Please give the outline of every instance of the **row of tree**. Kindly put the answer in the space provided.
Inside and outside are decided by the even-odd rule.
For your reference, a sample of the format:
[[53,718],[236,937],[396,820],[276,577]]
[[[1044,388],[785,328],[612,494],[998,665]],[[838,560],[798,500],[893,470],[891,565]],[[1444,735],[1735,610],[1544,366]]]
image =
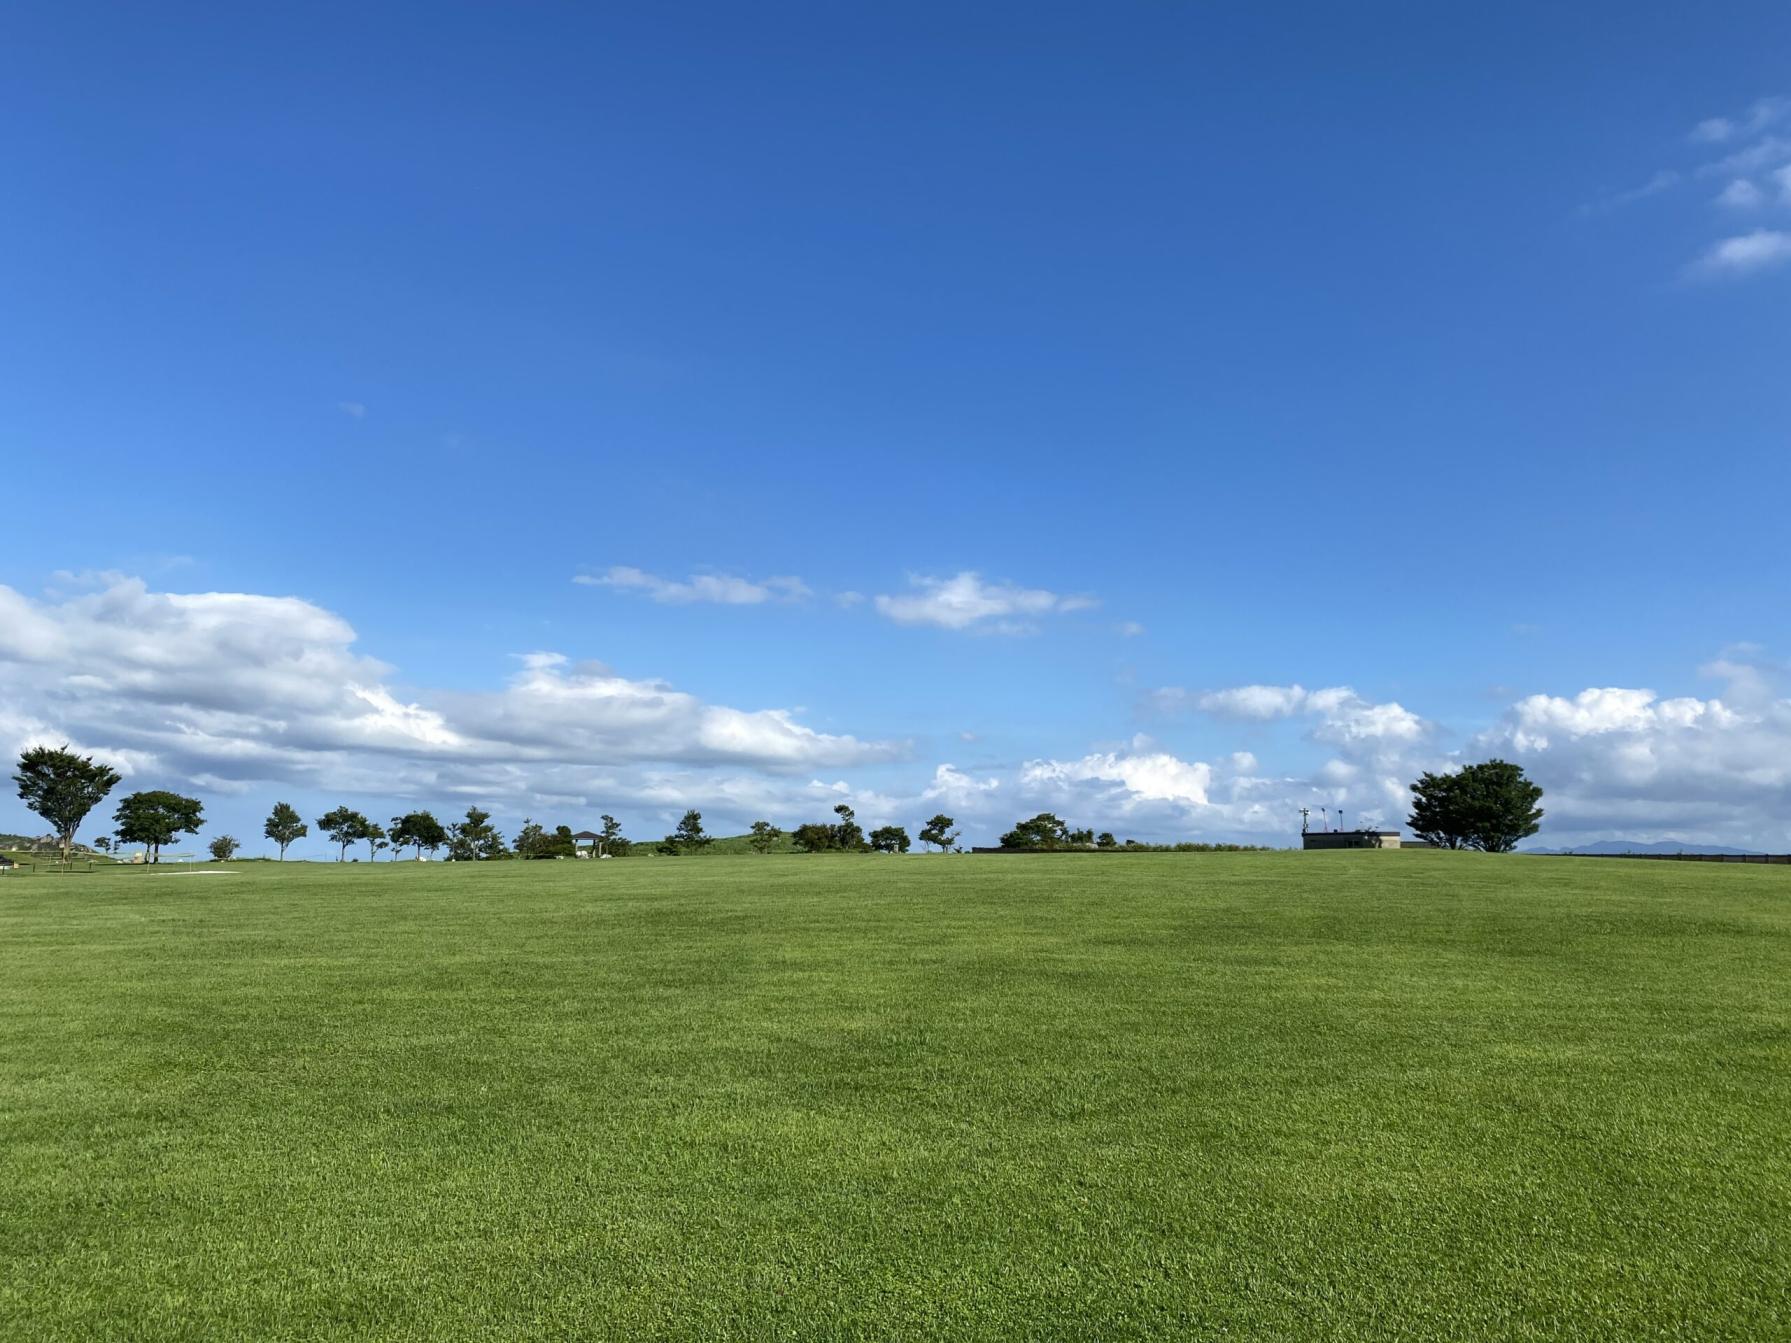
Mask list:
[[[1542,790],[1516,765],[1496,758],[1445,774],[1425,773],[1411,787],[1415,802],[1407,824],[1417,838],[1444,848],[1507,852],[1540,828]],[[338,847],[339,862],[353,844],[366,842],[370,861],[385,851],[435,854],[445,848],[451,861],[574,857],[577,844],[568,826],[548,830],[528,819],[511,845],[492,824],[489,812],[470,806],[462,820],[444,825],[427,810],[408,812],[383,826],[345,805],[316,818],[317,829]],[[63,748],[36,747],[22,753],[14,779],[21,799],[53,828],[64,861],[68,861],[79,825],[121,779],[116,770]],[[94,845],[103,852],[115,844],[143,844],[152,863],[180,834],[197,834],[204,818],[201,800],[162,790],[126,795],[114,813],[114,833]],[[834,822],[803,823],[789,837],[801,852],[909,852],[912,842],[904,826],[883,826],[866,834],[849,805],[836,805]],[[1039,851],[1144,847],[1118,841],[1112,833],[1072,828],[1054,813],[1044,812],[1022,821],[1001,837],[1002,848]],[[711,843],[698,810],[690,809],[654,851],[670,856],[701,851]],[[310,829],[290,803],[278,802],[263,829],[284,860],[288,847]],[[954,847],[958,838],[953,817],[937,813],[918,831],[921,844],[943,850]],[[604,815],[596,846],[599,855],[624,856],[634,848],[613,816]],[[762,819],[753,823],[747,842],[757,853],[770,853],[786,833]],[[234,837],[224,834],[210,842],[212,857],[227,861],[241,845]]]

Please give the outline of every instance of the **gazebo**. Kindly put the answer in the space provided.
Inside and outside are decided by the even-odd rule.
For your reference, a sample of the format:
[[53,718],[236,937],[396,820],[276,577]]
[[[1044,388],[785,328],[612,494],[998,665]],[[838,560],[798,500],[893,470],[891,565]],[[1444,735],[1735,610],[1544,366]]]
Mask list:
[[575,847],[575,853],[578,858],[588,858],[601,855],[602,835],[586,830],[574,833],[572,837]]

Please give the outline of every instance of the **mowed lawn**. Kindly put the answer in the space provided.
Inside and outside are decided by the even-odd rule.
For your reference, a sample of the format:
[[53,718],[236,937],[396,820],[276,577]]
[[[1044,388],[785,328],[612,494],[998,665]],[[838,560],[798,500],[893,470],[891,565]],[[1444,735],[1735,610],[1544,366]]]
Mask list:
[[224,877],[130,868],[72,877],[0,877],[0,1339],[1192,1339],[1769,1339],[1791,1335],[1791,868],[1412,853],[721,859],[470,865],[241,865]]

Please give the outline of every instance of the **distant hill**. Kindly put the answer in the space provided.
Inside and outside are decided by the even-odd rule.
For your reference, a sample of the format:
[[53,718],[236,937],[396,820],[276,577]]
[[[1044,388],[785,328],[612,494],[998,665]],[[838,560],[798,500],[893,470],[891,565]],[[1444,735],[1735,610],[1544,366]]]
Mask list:
[[1762,851],[1715,845],[1688,844],[1674,841],[1649,842],[1614,840],[1567,848],[1533,848],[1522,850],[1527,853],[1550,855],[1605,855],[1671,853],[1740,856],[1754,856]]

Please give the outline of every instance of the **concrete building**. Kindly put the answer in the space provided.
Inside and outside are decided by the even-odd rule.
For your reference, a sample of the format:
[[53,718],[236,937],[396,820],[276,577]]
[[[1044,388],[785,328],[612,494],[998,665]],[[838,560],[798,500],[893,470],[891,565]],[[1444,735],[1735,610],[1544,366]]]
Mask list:
[[1307,850],[1372,848],[1379,849],[1398,849],[1401,845],[1399,831],[1369,831],[1365,830],[1331,831],[1327,830],[1313,831],[1302,832],[1302,848]]

